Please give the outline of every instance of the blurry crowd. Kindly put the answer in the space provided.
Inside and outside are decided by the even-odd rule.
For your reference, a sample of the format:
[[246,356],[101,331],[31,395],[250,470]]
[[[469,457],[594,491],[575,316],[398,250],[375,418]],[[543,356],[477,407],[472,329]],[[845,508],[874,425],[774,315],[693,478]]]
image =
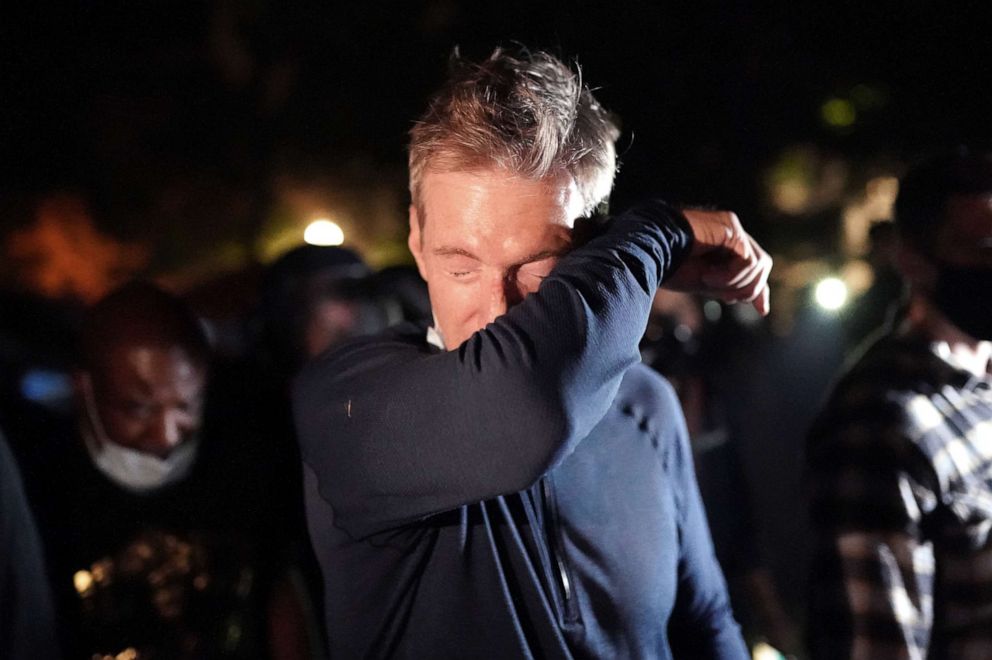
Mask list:
[[[353,250],[303,245],[236,287],[227,281],[177,295],[149,282],[128,282],[87,309],[68,308],[23,294],[4,293],[0,323],[0,533],[0,657],[147,658],[317,658],[325,656],[319,572],[308,537],[289,389],[302,364],[349,338],[370,334],[401,321],[431,322],[427,289],[413,268],[397,267],[375,272]],[[809,647],[828,649],[833,639],[885,639],[889,630],[851,627],[830,594],[849,580],[849,594],[878,579],[879,599],[905,593],[920,608],[919,584],[894,591],[882,556],[877,566],[851,548],[862,517],[876,525],[887,511],[872,511],[875,481],[884,485],[886,461],[856,462],[859,438],[886,438],[884,408],[864,420],[844,411],[844,382],[815,428],[807,465],[812,467],[812,525],[801,499],[802,438],[844,356],[879,330],[916,318],[897,268],[894,226],[882,222],[871,231],[874,284],[833,329],[828,342],[812,317],[787,341],[772,336],[765,325],[747,321],[738,307],[660,290],[641,345],[642,360],[670,379],[682,403],[716,552],[746,639],[754,650],[766,643],[790,656],[804,657]],[[989,439],[978,412],[935,436],[955,451],[953,428],[978,447]],[[911,370],[912,383],[923,382],[922,365],[934,357],[927,348],[920,357],[901,355],[879,378],[896,378],[899,364]],[[976,311],[941,301],[979,336],[987,333],[988,309]],[[926,502],[927,479],[906,478],[903,497]],[[984,477],[978,474],[962,502],[984,507]],[[803,606],[811,592],[820,638],[808,636]],[[927,545],[913,540],[908,557],[892,555],[894,576]],[[815,581],[839,572],[843,577],[810,592],[804,576],[811,567]],[[980,269],[960,280],[976,301],[988,293],[973,281]],[[975,377],[960,386],[987,398],[987,378]],[[931,388],[934,398],[953,403],[950,384]],[[974,193],[953,188],[943,196],[969,200]],[[891,546],[908,531],[891,531],[882,545]],[[860,487],[865,499],[855,509],[848,498]],[[948,368],[945,356],[935,363],[940,379]],[[967,578],[964,587],[981,590],[980,578]],[[988,515],[977,508],[972,517],[980,527]],[[850,395],[862,402],[870,387]],[[967,250],[973,242],[947,239]],[[939,287],[935,297],[956,295]]]
[[374,273],[351,249],[307,245],[290,251],[242,288],[250,289],[240,310],[229,281],[221,285],[229,299],[220,304],[208,285],[181,297],[149,282],[129,282],[87,309],[67,308],[22,294],[7,294],[0,337],[3,383],[0,425],[3,431],[3,561],[0,657],[219,658],[310,658],[323,656],[318,571],[308,541],[299,482],[299,460],[290,413],[289,386],[295,371],[309,358],[348,338],[377,331],[400,320],[420,320],[430,315],[426,291],[415,271],[397,267]]
[[[5,478],[4,492],[20,488],[31,510],[17,524],[38,532],[21,538],[21,552],[9,557],[30,622],[12,642],[33,657],[47,657],[60,644],[68,657],[153,658],[214,657],[323,657],[318,570],[310,548],[299,489],[299,460],[291,417],[289,390],[294,374],[306,361],[346,339],[375,332],[401,321],[428,322],[431,312],[426,287],[413,268],[395,267],[375,272],[351,249],[306,245],[290,251],[249,281],[208,283],[177,296],[149,282],[129,282],[86,310],[66,307],[24,294],[7,294],[0,338],[3,390],[0,424],[12,454],[3,458],[5,471],[19,465],[21,486]],[[741,426],[747,407],[735,406],[728,393],[771,339],[762,328],[748,327],[726,305],[662,289],[642,344],[643,361],[671,379],[683,404],[696,455],[696,467],[719,559],[728,579],[737,614],[751,643],[771,640],[779,649],[800,649],[799,618],[789,613],[763,552],[751,493],[757,488],[742,459]],[[52,621],[61,639],[49,636]]]

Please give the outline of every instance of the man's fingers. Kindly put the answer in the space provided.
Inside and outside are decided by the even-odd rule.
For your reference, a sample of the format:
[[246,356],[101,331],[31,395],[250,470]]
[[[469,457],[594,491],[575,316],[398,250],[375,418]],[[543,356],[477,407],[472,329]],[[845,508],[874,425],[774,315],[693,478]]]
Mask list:
[[694,242],[689,264],[685,264],[669,281],[669,285],[677,289],[701,292],[728,302],[751,302],[762,315],[769,313],[768,277],[772,266],[771,258],[744,230],[738,218],[734,213],[725,211],[703,211],[690,209],[682,211],[694,232]]
[[705,275],[704,281],[715,287],[738,290],[746,288],[758,278],[766,279],[771,268],[771,258],[750,237],[745,235],[741,249],[742,257],[733,259],[731,263],[722,265],[714,268]]
[[761,314],[767,314],[769,308],[768,281],[772,265],[771,257],[749,236],[745,239],[748,244],[748,262],[735,258],[733,263],[710,269],[702,279],[710,288],[710,294],[726,302],[751,302]]
[[767,316],[770,312],[770,288],[765,284],[754,304],[757,311],[763,316]]
[[752,258],[751,263],[747,265],[728,280],[726,286],[729,288],[743,288],[757,276],[760,276],[762,265],[757,258]]
[[773,260],[769,254],[759,245],[753,239],[749,237],[755,251],[759,258],[759,262],[761,270],[761,276],[759,284],[760,291],[758,301],[760,305],[756,304],[757,310],[766,316],[770,310],[770,292],[768,282],[773,265]]
[[766,288],[772,265],[771,257],[748,235],[747,240],[750,245],[754,261],[738,279],[736,286],[750,293],[746,300],[751,303],[757,298],[760,291]]

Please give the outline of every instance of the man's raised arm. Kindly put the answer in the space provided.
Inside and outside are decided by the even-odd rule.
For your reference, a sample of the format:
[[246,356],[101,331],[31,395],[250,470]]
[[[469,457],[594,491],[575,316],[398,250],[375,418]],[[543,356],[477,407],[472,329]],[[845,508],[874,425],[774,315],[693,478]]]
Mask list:
[[625,371],[639,359],[638,348],[656,288],[691,253],[689,276],[679,286],[704,288],[725,298],[761,300],[770,262],[756,268],[755,262],[768,256],[753,250],[746,234],[721,214],[681,213],[657,202],[619,216],[603,234],[564,257],[536,291],[452,352],[436,352],[422,343],[389,336],[359,340],[308,366],[297,382],[294,400],[303,458],[317,475],[320,494],[335,508],[336,524],[355,536],[363,536],[465,504],[527,488],[571,451],[602,417],[616,393]]

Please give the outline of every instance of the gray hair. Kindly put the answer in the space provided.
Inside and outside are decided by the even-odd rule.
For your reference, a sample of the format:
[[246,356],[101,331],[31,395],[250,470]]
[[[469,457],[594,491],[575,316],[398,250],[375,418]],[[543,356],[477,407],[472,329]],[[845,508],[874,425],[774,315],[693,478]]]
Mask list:
[[615,145],[620,132],[615,121],[583,84],[578,65],[574,70],[546,52],[531,53],[523,49],[510,54],[498,47],[487,59],[479,63],[467,62],[454,51],[448,77],[441,89],[433,96],[425,113],[410,131],[409,161],[410,191],[415,205],[419,202],[421,183],[427,170],[442,171],[473,170],[494,167],[525,177],[539,179],[566,173],[572,176],[583,199],[584,214],[589,214],[607,201],[617,167]]

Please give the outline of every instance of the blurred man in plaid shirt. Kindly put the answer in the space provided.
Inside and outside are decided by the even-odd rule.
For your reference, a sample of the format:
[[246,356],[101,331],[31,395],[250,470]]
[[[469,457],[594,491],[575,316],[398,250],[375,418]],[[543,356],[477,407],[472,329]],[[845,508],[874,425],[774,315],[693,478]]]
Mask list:
[[868,347],[838,383],[810,436],[807,460],[815,543],[811,586],[810,643],[815,658],[955,658],[992,658],[992,376],[992,155],[960,151],[923,162],[904,176],[895,208],[901,241],[900,268],[909,290],[906,306],[896,323]]

